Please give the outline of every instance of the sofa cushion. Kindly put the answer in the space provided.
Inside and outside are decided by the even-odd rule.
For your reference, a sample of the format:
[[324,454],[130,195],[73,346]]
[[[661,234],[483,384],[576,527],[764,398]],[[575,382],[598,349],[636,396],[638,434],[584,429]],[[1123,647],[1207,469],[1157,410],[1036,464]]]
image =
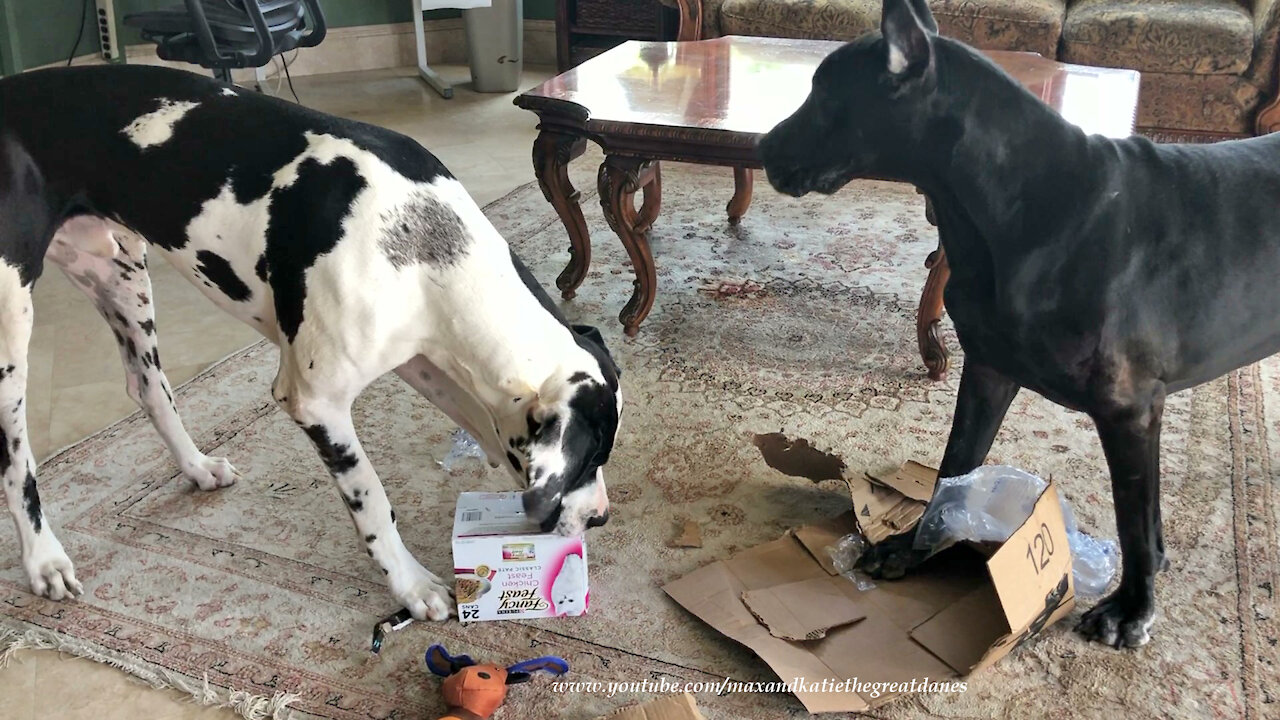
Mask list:
[[[1048,58],[1056,56],[1065,10],[1062,0],[930,0],[930,5],[942,33],[983,49],[1037,51]],[[724,34],[843,40],[850,40],[879,27],[882,0],[725,0],[720,10],[720,30]]]
[[1236,0],[1073,0],[1068,10],[1063,33],[1062,59],[1069,62],[1101,66],[1123,67],[1152,72],[1241,75],[1249,66],[1254,49],[1254,24],[1249,10]]

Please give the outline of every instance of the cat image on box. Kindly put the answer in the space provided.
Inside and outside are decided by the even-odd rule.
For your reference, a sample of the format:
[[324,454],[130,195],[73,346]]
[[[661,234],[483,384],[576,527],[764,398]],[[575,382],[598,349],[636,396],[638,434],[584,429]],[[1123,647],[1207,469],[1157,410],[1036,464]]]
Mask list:
[[586,575],[582,556],[575,554],[565,556],[564,562],[552,585],[552,600],[556,615],[580,616],[586,609],[586,589],[583,581]]

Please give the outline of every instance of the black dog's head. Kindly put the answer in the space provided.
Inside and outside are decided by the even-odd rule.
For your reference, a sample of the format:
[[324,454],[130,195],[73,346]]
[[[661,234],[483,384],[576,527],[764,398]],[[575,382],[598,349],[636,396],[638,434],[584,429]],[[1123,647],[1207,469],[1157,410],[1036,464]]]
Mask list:
[[620,373],[597,328],[575,325],[570,328],[580,352],[574,360],[568,362],[540,388],[538,400],[530,409],[528,417],[528,442],[521,450],[527,462],[523,470],[529,485],[522,498],[526,514],[540,524],[544,532],[554,531],[562,535],[574,535],[607,522],[609,509],[602,469],[609,459],[618,431],[622,403],[619,381]]
[[797,196],[813,191],[831,194],[858,176],[897,177],[904,152],[923,141],[924,118],[936,84],[934,43],[937,27],[925,0],[884,0],[880,33],[870,33],[842,47],[823,60],[813,76],[811,93],[800,108],[761,139],[759,150],[769,181],[778,191]]

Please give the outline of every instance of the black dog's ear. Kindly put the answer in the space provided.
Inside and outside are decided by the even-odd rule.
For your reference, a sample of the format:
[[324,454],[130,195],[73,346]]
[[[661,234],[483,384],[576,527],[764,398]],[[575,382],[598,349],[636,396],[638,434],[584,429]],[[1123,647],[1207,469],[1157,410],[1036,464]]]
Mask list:
[[938,32],[938,26],[926,0],[910,0],[911,6],[924,29],[935,36]]
[[[924,5],[924,0],[883,0],[881,28],[887,51],[887,67],[889,74],[900,80],[910,80],[922,77],[931,70],[933,60],[931,32],[918,15],[912,4]],[[928,24],[933,26],[933,20],[926,5],[924,9],[928,17]]]

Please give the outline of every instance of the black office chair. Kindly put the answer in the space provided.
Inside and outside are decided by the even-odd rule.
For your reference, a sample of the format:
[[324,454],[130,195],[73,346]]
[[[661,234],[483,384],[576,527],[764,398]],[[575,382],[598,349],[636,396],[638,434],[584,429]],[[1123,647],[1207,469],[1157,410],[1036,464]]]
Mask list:
[[128,14],[124,19],[125,24],[139,29],[144,39],[157,43],[157,54],[161,59],[193,63],[214,71],[214,77],[230,82],[232,68],[255,68],[265,66],[274,55],[301,47],[311,47],[319,44],[326,34],[326,24],[318,0],[184,0],[184,4],[160,10]]

